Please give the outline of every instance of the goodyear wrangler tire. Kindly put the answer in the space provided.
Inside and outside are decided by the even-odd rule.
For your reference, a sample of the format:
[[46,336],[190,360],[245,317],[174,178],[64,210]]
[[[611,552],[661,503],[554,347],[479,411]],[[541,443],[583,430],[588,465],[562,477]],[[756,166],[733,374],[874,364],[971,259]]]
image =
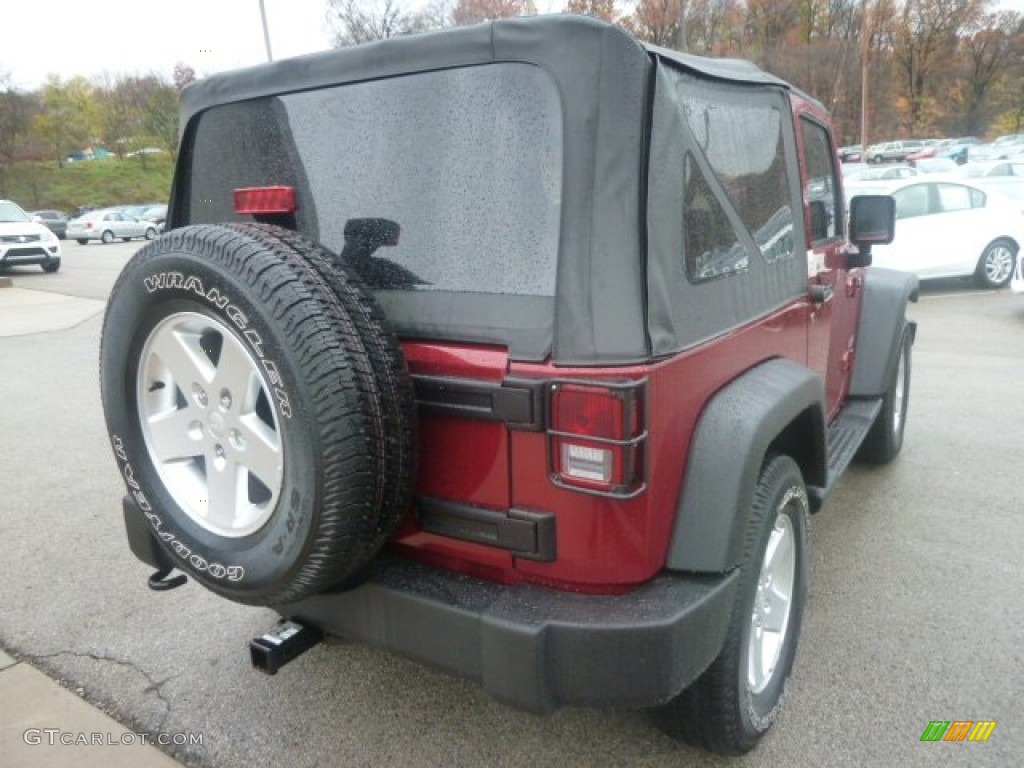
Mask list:
[[217,593],[244,604],[279,606],[350,581],[377,552],[410,504],[414,471],[415,426],[411,383],[397,342],[371,298],[325,252],[300,236],[271,227],[240,224],[179,228],[142,248],[125,268],[114,287],[105,318],[101,351],[101,387],[104,409],[116,459],[129,490],[177,566]]

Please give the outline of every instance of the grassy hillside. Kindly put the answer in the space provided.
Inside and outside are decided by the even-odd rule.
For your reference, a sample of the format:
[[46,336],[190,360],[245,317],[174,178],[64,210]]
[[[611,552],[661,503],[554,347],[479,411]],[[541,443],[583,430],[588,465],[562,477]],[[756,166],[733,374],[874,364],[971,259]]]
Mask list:
[[66,164],[62,170],[53,163],[20,163],[0,173],[0,198],[13,200],[27,210],[53,208],[68,211],[83,204],[106,205],[160,202],[168,200],[173,169],[169,155],[147,155],[144,168],[141,156],[122,159],[113,158]]

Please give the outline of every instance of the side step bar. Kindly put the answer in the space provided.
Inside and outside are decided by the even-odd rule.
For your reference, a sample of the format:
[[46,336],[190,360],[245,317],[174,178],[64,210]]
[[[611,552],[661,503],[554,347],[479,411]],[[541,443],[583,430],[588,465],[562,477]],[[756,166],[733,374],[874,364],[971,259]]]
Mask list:
[[819,507],[831,493],[856,454],[871,428],[882,406],[882,398],[866,398],[862,399],[850,399],[828,429],[827,438],[828,475],[825,488],[816,487],[808,488],[815,510]]

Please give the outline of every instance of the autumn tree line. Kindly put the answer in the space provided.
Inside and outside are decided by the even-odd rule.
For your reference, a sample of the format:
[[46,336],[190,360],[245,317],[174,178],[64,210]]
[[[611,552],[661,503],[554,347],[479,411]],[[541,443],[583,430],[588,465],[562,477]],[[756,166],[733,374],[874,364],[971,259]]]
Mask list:
[[15,162],[27,160],[51,160],[62,168],[69,153],[100,146],[119,157],[144,148],[156,147],[175,156],[177,148],[179,93],[184,86],[195,79],[195,73],[188,65],[178,64],[170,80],[156,74],[110,77],[92,81],[80,76],[64,79],[52,74],[37,91],[25,91],[14,87],[9,74],[0,71],[0,175]]
[[[998,134],[1024,132],[1024,13],[994,10],[990,0],[619,0],[568,0],[563,10],[592,15],[619,25],[641,40],[694,54],[748,58],[814,96],[831,110],[841,143],[860,140],[862,116],[870,140],[971,135],[990,138]],[[14,88],[10,76],[0,70],[0,175],[17,160],[50,160],[61,166],[70,152],[97,144],[120,156],[145,147],[156,146],[176,155],[179,92],[196,77],[192,68],[180,63],[169,80],[159,75],[105,77],[101,81],[51,76],[36,92]],[[435,29],[537,12],[533,0],[435,0],[406,7],[401,0],[326,0],[328,19],[339,47]]]
[[[621,26],[640,40],[692,54],[749,58],[818,99],[832,112],[841,143],[860,142],[862,115],[870,143],[887,139],[994,135],[1024,132],[1024,13],[994,10],[990,0],[633,0],[568,0],[563,10],[592,15]],[[434,0],[421,10],[407,10],[400,0],[328,0],[336,45],[344,46],[427,30],[533,13],[537,10],[532,0]]]

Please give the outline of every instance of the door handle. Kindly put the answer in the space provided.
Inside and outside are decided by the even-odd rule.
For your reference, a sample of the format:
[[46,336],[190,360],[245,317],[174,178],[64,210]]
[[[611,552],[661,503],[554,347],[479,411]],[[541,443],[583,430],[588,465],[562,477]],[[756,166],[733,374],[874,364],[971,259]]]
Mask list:
[[833,296],[834,290],[832,284],[814,284],[809,287],[809,294],[811,301],[815,304],[822,304],[831,300]]

